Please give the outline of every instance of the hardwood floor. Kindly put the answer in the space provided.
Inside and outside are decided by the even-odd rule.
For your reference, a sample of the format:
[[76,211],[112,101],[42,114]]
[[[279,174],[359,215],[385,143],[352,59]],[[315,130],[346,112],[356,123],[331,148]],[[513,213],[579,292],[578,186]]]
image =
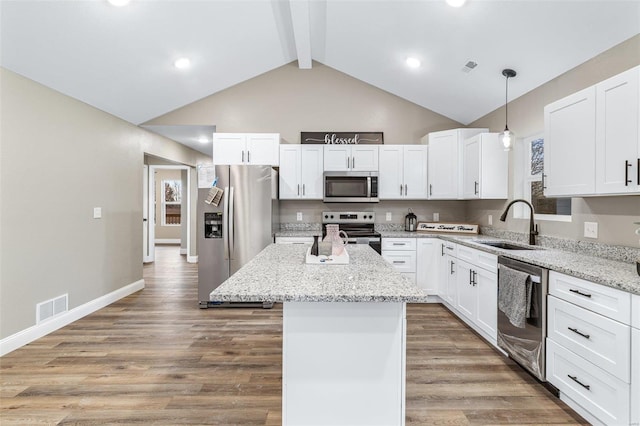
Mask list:
[[[212,424],[281,425],[281,352],[282,312],[280,304],[271,310],[253,309],[199,309],[197,305],[197,265],[187,264],[174,246],[157,247],[155,264],[144,267],[145,289],[7,355],[0,359],[0,421],[1,425],[70,424]],[[507,359],[498,354],[444,308],[438,305],[409,305],[408,310],[407,376],[407,425],[586,424],[583,420]]]

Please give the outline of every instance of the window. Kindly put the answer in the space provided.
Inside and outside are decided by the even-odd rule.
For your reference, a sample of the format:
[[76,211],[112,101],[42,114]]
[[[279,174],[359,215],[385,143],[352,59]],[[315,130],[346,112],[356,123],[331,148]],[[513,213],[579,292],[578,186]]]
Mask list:
[[[543,180],[544,162],[544,139],[542,135],[535,135],[535,136],[524,139],[521,148],[521,153],[515,152],[515,157],[523,160],[515,162],[521,166],[516,168],[516,187],[515,195],[530,201],[534,208],[536,219],[541,220],[571,221],[571,198],[549,198],[544,196]],[[522,206],[514,211],[514,217],[520,218],[524,218],[528,217],[528,210]]]
[[181,181],[177,180],[163,180],[162,185],[164,192],[162,207],[162,226],[179,226],[181,223]]

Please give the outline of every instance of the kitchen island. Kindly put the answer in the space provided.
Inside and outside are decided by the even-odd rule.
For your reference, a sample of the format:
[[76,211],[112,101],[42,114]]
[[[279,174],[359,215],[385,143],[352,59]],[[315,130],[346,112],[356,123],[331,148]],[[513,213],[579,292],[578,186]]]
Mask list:
[[426,294],[395,270],[368,245],[352,245],[348,247],[350,261],[349,265],[305,265],[305,254],[309,245],[273,245],[269,246],[210,294],[211,301],[264,301],[283,302],[283,425],[405,425],[405,362],[406,320],[405,307],[407,302],[426,302]]

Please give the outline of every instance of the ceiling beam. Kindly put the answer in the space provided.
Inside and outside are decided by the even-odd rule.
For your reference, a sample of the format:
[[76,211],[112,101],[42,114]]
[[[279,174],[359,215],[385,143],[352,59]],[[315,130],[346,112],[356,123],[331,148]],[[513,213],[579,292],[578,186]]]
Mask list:
[[299,68],[302,69],[312,69],[311,43],[310,12],[309,9],[309,0],[290,0],[290,7],[292,23]]

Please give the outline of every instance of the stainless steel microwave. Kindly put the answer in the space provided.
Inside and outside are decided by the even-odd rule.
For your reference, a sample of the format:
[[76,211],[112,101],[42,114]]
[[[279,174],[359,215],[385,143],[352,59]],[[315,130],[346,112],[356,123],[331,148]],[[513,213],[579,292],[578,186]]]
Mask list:
[[348,172],[324,172],[323,178],[324,180],[324,202],[346,202],[350,203],[357,202],[378,202],[378,172]]

